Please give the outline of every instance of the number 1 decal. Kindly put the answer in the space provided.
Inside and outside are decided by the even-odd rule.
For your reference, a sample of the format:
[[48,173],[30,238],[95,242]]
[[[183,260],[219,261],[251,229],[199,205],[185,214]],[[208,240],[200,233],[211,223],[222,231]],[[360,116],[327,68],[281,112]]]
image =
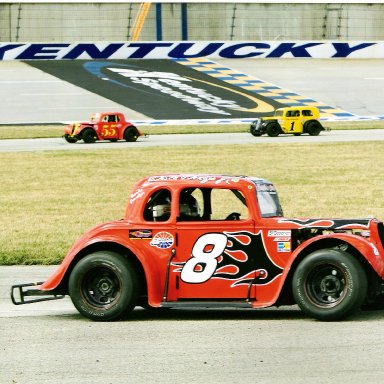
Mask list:
[[213,276],[218,264],[217,258],[223,254],[227,244],[227,236],[222,233],[210,233],[202,236],[196,241],[192,249],[192,257],[187,261],[182,270],[180,276],[183,281],[189,283],[202,283],[208,280]]

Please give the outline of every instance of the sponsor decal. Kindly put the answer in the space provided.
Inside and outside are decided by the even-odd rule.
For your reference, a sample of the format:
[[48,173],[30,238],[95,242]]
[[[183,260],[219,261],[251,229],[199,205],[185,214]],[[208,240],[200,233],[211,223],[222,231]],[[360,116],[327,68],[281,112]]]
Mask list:
[[236,84],[206,73],[197,70],[192,65],[185,65],[177,60],[157,60],[134,59],[130,60],[101,60],[73,61],[31,60],[25,62],[30,65],[71,83],[107,98],[154,119],[182,119],[186,117],[190,119],[219,118],[247,118],[271,115],[275,109],[282,106],[279,99],[271,100],[261,92],[257,93],[246,87],[240,87]]
[[131,204],[136,201],[136,200],[141,198],[144,194],[144,190],[141,188],[139,189],[138,190],[131,194],[130,199],[130,204]]
[[156,234],[153,238],[150,243],[150,245],[156,247],[160,249],[166,249],[170,248],[173,244],[174,243],[174,239],[173,235],[168,232],[165,231],[161,231]]
[[291,250],[291,243],[288,241],[279,241],[277,244],[277,251],[280,252],[290,252]]
[[[204,89],[191,85],[192,80],[196,82],[201,80],[181,76],[173,73],[141,70],[137,70],[115,67],[109,67],[105,69],[129,80],[133,84],[137,84],[167,95],[171,97],[182,101],[195,107],[197,111],[229,116],[232,114],[224,109],[237,110],[243,110],[243,108],[234,101],[228,99],[224,99],[211,93]],[[112,78],[104,77],[103,80],[109,81],[113,81]],[[256,102],[256,98],[246,94],[247,98],[253,98]],[[214,84],[205,82],[212,86]],[[232,92],[238,92],[233,89]],[[273,112],[273,107],[271,107]]]
[[281,241],[285,242],[289,242],[291,241],[291,237],[276,237],[272,240],[275,242],[281,242]]
[[153,125],[186,124],[185,117],[189,118],[189,124],[205,124],[210,123],[225,124],[229,122],[249,124],[258,117],[271,115],[275,109],[286,106],[316,105],[320,110],[322,119],[359,119],[359,117],[339,108],[333,107],[259,79],[226,67],[205,58],[189,58],[191,59],[153,60],[140,59],[118,60],[94,60],[78,61],[30,60],[26,63],[50,74],[137,111],[155,120],[133,121],[135,125],[149,124]]
[[262,42],[242,41],[231,41],[199,42],[195,41],[181,42],[147,41],[149,42],[98,42],[88,43],[80,42],[70,43],[66,42],[60,43],[0,43],[0,60],[42,60],[127,59],[162,59],[207,57],[216,58],[233,58],[237,59],[248,58],[373,58],[384,58],[384,41],[349,41],[345,42],[319,41],[266,41]]
[[291,235],[291,230],[269,230],[268,233],[268,237],[290,237]]
[[147,229],[141,229],[139,230],[130,230],[129,233],[129,238],[132,239],[151,239],[152,237],[152,231]]
[[217,185],[222,183],[229,184],[233,183],[237,183],[242,179],[239,177],[232,177],[208,175],[204,176],[198,175],[160,175],[156,176],[148,177],[148,182],[176,181],[197,181],[203,184],[209,182],[213,182]]
[[[174,99],[173,103],[187,104],[196,111],[217,116],[230,117],[236,113],[270,113],[274,112],[274,106],[265,101],[263,97],[256,97],[256,94],[226,84],[219,79],[211,80],[202,78],[202,74],[185,70],[179,73],[164,71],[157,69],[153,70],[151,65],[144,69],[141,65],[125,64],[109,61],[111,62],[88,62],[83,65],[85,70],[105,82],[138,92],[162,97],[166,96],[170,99]],[[180,67],[175,66],[175,71],[180,71]],[[170,71],[173,68],[169,66]]]

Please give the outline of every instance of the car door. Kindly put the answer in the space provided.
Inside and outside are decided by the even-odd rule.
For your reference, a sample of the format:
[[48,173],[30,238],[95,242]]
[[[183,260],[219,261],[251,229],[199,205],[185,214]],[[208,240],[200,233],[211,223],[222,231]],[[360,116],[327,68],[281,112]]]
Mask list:
[[107,115],[103,116],[101,126],[101,135],[103,139],[116,139],[118,136],[118,130],[117,126],[119,122],[115,120],[119,119],[117,115],[109,114],[111,115]]
[[[254,234],[254,221],[250,218],[246,205],[229,189],[217,189],[207,190],[197,189],[192,193],[202,206],[199,213],[188,208],[183,208],[182,193],[180,197],[180,215],[177,223],[176,232],[177,239],[176,246],[176,252],[172,261],[171,270],[169,277],[169,300],[200,300],[204,299],[213,300],[237,299],[242,300],[255,298],[255,287],[253,283],[257,273],[255,266],[255,251],[251,246],[251,238]],[[243,200],[241,193],[237,191]]]
[[286,112],[282,128],[283,128],[284,133],[301,133],[302,131],[302,124],[300,116],[300,110],[288,110]]

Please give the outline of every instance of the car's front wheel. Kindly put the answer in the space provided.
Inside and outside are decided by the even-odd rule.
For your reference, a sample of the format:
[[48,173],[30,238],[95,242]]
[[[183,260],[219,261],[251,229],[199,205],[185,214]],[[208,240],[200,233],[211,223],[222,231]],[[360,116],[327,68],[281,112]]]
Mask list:
[[293,276],[293,294],[296,302],[305,313],[319,320],[329,321],[340,320],[350,315],[359,309],[367,295],[367,277],[365,272],[356,258],[349,254],[340,250],[332,249],[322,249],[314,252],[306,257],[298,266]]
[[82,134],[82,138],[85,143],[93,143],[96,141],[97,137],[93,129],[89,128],[87,129],[85,129]]
[[113,252],[105,251],[101,251],[90,254],[79,261],[74,268],[69,278],[69,294],[73,303],[80,313],[91,320],[100,321],[109,321],[118,319],[133,310],[136,304],[138,295],[138,282],[134,267],[130,261],[123,256]]
[[64,138],[68,143],[76,143],[78,141],[77,138],[73,137],[68,134],[66,134],[65,133]]
[[262,133],[258,130],[254,129],[256,128],[251,127],[250,129],[250,133],[254,136],[257,137],[262,136]]

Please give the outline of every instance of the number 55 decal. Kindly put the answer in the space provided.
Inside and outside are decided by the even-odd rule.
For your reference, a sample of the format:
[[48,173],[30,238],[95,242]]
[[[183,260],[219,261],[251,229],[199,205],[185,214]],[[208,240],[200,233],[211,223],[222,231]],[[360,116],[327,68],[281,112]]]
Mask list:
[[213,276],[218,264],[217,258],[223,254],[227,244],[227,236],[221,233],[210,233],[202,236],[196,241],[192,249],[192,257],[187,261],[182,270],[180,276],[183,281],[189,283],[202,283],[207,281]]

